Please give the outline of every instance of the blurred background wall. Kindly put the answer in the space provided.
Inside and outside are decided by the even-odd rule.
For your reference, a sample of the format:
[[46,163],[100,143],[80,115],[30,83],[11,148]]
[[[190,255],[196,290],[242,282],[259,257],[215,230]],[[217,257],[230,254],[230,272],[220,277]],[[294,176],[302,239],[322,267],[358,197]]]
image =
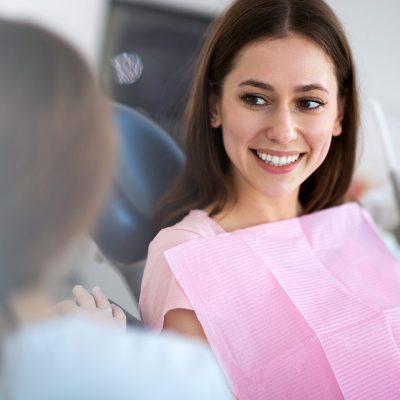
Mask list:
[[102,50],[103,36],[105,32],[105,26],[107,15],[107,6],[108,0],[0,0],[0,15],[28,19],[43,25],[65,37],[71,41],[85,54],[92,64],[97,64]]

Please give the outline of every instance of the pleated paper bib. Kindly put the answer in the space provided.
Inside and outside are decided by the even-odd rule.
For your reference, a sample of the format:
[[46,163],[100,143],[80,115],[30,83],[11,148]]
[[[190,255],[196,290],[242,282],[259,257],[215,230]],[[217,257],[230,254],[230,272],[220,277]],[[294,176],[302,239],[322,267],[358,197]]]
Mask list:
[[369,217],[358,205],[351,203],[294,219],[266,224],[185,243],[167,251],[165,255],[175,276],[192,305],[214,352],[230,383],[234,393],[240,400],[257,399],[400,399],[400,265],[386,248]]

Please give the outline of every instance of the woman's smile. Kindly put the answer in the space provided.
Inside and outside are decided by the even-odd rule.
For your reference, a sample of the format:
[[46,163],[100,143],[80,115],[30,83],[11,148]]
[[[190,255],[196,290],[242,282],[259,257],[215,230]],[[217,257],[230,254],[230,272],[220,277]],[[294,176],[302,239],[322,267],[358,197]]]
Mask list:
[[270,173],[277,174],[283,174],[288,173],[294,170],[300,163],[304,153],[296,152],[279,152],[268,150],[251,150],[258,164],[264,170]]

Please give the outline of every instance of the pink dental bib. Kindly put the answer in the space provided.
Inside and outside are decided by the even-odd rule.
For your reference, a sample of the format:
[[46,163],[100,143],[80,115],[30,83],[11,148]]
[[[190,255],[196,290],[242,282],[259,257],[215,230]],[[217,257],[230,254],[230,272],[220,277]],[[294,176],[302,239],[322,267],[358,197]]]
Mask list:
[[240,400],[251,399],[400,399],[400,265],[388,251],[376,231],[368,216],[358,205],[351,203],[294,219],[261,225],[212,237],[192,240],[167,251],[165,255],[174,274],[193,307],[211,346],[225,372],[234,393]]

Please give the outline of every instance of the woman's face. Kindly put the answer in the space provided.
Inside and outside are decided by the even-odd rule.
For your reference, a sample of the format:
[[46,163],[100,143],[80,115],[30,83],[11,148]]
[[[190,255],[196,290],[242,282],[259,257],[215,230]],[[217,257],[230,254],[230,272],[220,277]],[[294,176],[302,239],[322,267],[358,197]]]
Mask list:
[[234,185],[239,194],[254,194],[270,198],[292,198],[297,201],[300,185],[319,167],[326,157],[333,136],[340,135],[342,115],[338,101],[338,88],[333,63],[323,50],[311,41],[302,37],[293,35],[282,39],[266,39],[255,42],[242,49],[237,56],[232,70],[224,79],[220,98],[211,98],[212,128],[221,127],[225,150],[230,160]]

